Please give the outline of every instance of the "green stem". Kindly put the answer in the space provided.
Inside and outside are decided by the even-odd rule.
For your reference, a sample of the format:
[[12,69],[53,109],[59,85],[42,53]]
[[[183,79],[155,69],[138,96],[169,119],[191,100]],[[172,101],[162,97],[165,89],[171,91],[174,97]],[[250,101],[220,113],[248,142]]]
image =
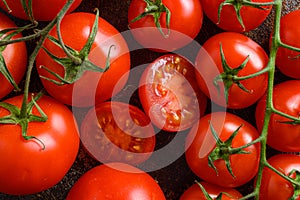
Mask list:
[[268,66],[261,70],[255,73],[248,75],[239,77],[235,77],[235,80],[238,81],[246,80],[252,78],[263,74],[269,72],[270,68],[269,70],[269,64]]
[[280,38],[280,23],[282,8],[282,0],[274,0],[275,10],[274,30],[270,52],[269,59],[268,67],[269,71],[267,95],[267,101],[266,105],[265,116],[262,130],[261,135],[262,138],[261,143],[261,148],[260,163],[258,171],[258,176],[257,174],[255,189],[254,188],[255,199],[258,200],[259,198],[259,193],[262,177],[262,173],[264,168],[267,164],[266,155],[267,146],[267,142],[268,128],[272,112],[273,112],[273,90],[275,75],[275,67],[276,55],[278,50]]
[[38,53],[40,49],[41,49],[44,42],[47,37],[47,36],[50,31],[56,24],[58,18],[64,16],[72,4],[75,0],[68,0],[62,9],[61,9],[56,18],[51,21],[43,30],[39,31],[39,33],[41,36],[35,48],[29,58],[28,68],[25,81],[24,90],[24,96],[21,109],[20,116],[26,118],[27,118],[27,110],[29,89],[31,76],[32,68],[33,70],[35,60]]

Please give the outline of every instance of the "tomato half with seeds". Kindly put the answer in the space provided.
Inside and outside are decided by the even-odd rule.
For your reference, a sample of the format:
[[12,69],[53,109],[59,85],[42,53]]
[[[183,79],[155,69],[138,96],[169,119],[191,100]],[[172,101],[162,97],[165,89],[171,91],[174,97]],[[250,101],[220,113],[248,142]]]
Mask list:
[[[171,52],[184,46],[193,41],[193,40],[199,33],[202,26],[203,16],[202,8],[199,0],[157,0],[153,1],[137,0],[131,0],[128,10],[128,21],[131,32],[134,37],[143,47],[158,51],[167,51]],[[146,11],[151,14],[145,16],[133,22],[131,21]],[[165,7],[170,11],[170,23],[168,28],[167,24],[167,13]],[[155,22],[155,17],[160,24],[163,33],[160,32]]]
[[[282,42],[288,45],[290,45],[294,47],[300,47],[299,43],[300,33],[300,27],[295,24],[295,22],[300,20],[300,10],[296,10],[287,14],[281,18],[280,34],[280,38]],[[300,79],[300,61],[299,52],[290,50],[282,47],[279,47],[276,58],[276,65],[281,72],[286,75],[292,78],[299,79]]]
[[[294,121],[282,116],[273,113],[271,116],[269,125],[268,130],[268,135],[267,144],[273,148],[285,152],[300,152],[300,126],[299,122]],[[274,108],[282,112],[294,117],[298,119],[300,115],[300,90],[299,92],[300,84],[300,80],[290,80],[278,84],[274,86],[273,93],[273,102]],[[263,126],[264,119],[266,107],[266,95],[257,104],[255,116],[258,129],[261,130]]]
[[[263,6],[260,8],[256,8],[249,6],[243,5],[240,9],[240,13],[242,21],[243,21],[244,27],[241,24],[238,19],[234,6],[229,4],[223,6],[220,15],[220,20],[219,22],[218,14],[219,6],[226,1],[224,0],[200,0],[203,7],[204,12],[210,20],[214,22],[217,26],[227,31],[244,32],[252,30],[256,28],[263,23],[263,22],[267,17],[270,13],[272,9],[272,6]],[[253,0],[250,2],[257,3],[263,3],[272,2],[272,0]],[[235,4],[240,4],[237,0]],[[237,7],[239,6],[241,5],[237,5]]]
[[197,124],[196,123],[189,133],[186,140],[186,160],[191,170],[201,179],[214,184],[224,187],[237,187],[247,183],[255,176],[258,170],[260,155],[260,143],[255,143],[245,147],[245,146],[254,141],[259,137],[258,131],[251,124],[239,117],[233,114],[225,112],[213,112],[202,117]]
[[[274,200],[293,199],[298,200],[300,199],[299,190],[299,186],[294,185],[280,176],[270,169],[265,167],[263,171],[260,190],[259,195],[260,199],[269,200]],[[269,164],[283,174],[299,181],[300,176],[299,171],[300,173],[300,156],[292,154],[277,154],[268,159]]]
[[[207,182],[200,182],[200,183],[212,199],[215,199],[222,194],[222,198],[219,200],[237,200],[243,197],[236,189],[229,188],[225,187],[221,187]],[[207,198],[205,196],[198,183],[196,183],[191,186],[181,195],[180,200],[207,200]]]
[[[4,68],[3,66],[5,62],[5,64],[8,70],[17,85],[21,80],[26,70],[27,64],[27,51],[26,46],[24,42],[17,42],[19,43],[8,44],[10,45],[0,47],[0,52],[2,55],[4,60],[3,64],[2,59],[0,65]],[[1,72],[0,75],[0,80],[1,84],[0,91],[0,98],[4,97],[11,92],[14,88],[10,82],[5,78]],[[0,13],[0,31],[10,28],[15,28],[16,26],[12,20],[6,16],[4,14]],[[15,39],[23,37],[21,33],[12,37],[11,39]],[[0,40],[8,35],[6,34],[7,35],[0,36]]]
[[[79,147],[79,134],[76,122],[72,112],[65,105],[50,97],[44,95],[36,102],[48,118],[46,122],[29,122],[27,132],[27,136],[33,136],[38,139],[26,139],[22,136],[21,126],[14,124],[0,124],[0,177],[0,192],[3,193],[17,195],[24,195],[37,193],[50,188],[60,182],[67,173],[75,161]],[[12,104],[19,108],[21,107],[23,99],[23,94],[6,100],[5,102]],[[0,107],[0,118],[11,114],[5,109]],[[32,108],[32,115],[41,116],[41,114],[35,106]]]
[[69,200],[94,200],[96,199],[103,200],[165,200],[166,199],[162,190],[158,184],[150,175],[143,171],[137,168],[127,164],[123,163],[114,163],[116,162],[99,165],[93,168],[87,172],[81,177],[79,179],[71,189],[66,199]]
[[250,78],[244,79],[239,79],[239,78],[248,76],[266,69],[268,62],[268,56],[261,46],[250,38],[240,33],[228,32],[223,32],[213,36],[206,41],[198,53],[195,63],[197,81],[200,88],[213,102],[221,106],[233,109],[239,109],[248,107],[258,101],[264,94],[267,88],[268,75],[266,72]]
[[194,67],[186,58],[175,54],[167,54],[158,58],[149,65],[148,65],[141,77],[139,86],[139,96],[142,105],[146,113],[157,127],[164,130],[174,132],[189,129],[205,111],[207,103],[207,99],[197,86]]
[[91,108],[89,112],[86,115],[81,126],[81,139],[85,148],[94,158],[103,163],[114,162],[121,162],[136,165],[141,163],[148,159],[154,149],[156,141],[155,136],[154,129],[149,118],[138,108],[132,105],[125,103],[113,101],[110,101],[99,104],[95,107]]
[[[65,4],[66,4],[67,0],[50,0],[52,1],[44,0],[32,0],[32,8],[34,19],[38,21],[49,21],[55,18],[60,10],[62,9]],[[25,11],[24,10],[22,5],[22,1],[17,0],[5,0],[10,10],[9,12],[7,8],[3,2],[4,1],[0,1],[0,7],[7,11],[16,17],[26,20],[28,19],[28,18]],[[68,11],[69,12],[71,12],[75,10],[80,4],[82,0],[75,0]]]

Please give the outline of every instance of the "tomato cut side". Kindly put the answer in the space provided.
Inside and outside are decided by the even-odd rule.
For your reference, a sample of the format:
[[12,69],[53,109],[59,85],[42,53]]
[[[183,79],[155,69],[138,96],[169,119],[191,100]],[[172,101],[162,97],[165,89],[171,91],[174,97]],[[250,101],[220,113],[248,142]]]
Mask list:
[[181,131],[190,128],[195,121],[204,113],[206,107],[207,101],[204,95],[197,87],[194,69],[193,65],[188,60],[178,55],[168,54],[158,58],[145,69],[140,81],[139,96],[144,109],[155,125],[160,128],[167,131]]
[[119,102],[107,102],[96,105],[96,107],[91,109],[87,114],[81,125],[81,138],[84,146],[89,153],[96,159],[104,163],[116,161],[123,162],[135,165],[140,163],[148,159],[154,149],[156,140],[155,138],[154,129],[150,122],[150,120],[141,110],[134,106]]

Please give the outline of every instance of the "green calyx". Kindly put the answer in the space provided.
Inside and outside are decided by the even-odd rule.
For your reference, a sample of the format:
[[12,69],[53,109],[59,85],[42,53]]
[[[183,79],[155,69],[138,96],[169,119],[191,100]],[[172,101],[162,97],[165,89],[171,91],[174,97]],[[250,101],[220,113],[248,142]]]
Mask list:
[[238,21],[242,27],[244,32],[246,30],[245,27],[243,20],[241,16],[241,8],[244,6],[248,6],[259,9],[263,10],[267,9],[260,4],[254,3],[248,0],[226,0],[220,4],[218,10],[218,20],[217,24],[219,24],[220,23],[221,15],[222,10],[224,6],[233,6],[237,17]]
[[42,76],[40,77],[52,82],[58,85],[71,84],[77,81],[82,76],[85,71],[91,71],[103,73],[109,69],[110,63],[109,64],[111,48],[115,46],[113,44],[109,50],[105,66],[104,68],[100,68],[96,65],[89,61],[88,56],[91,50],[91,48],[96,36],[98,28],[99,12],[97,9],[95,21],[93,25],[92,30],[88,39],[85,45],[79,52],[64,44],[60,32],[60,22],[57,23],[58,40],[48,34],[48,39],[56,45],[63,49],[67,57],[60,58],[56,56],[44,47],[43,48],[48,55],[56,62],[64,67],[65,70],[64,77],[62,77],[45,66],[40,66],[54,76],[59,81]]
[[[20,91],[20,89],[9,71],[4,58],[3,55],[3,51],[6,49],[7,45],[2,45],[4,46],[0,46],[0,73],[4,74],[3,75],[9,82],[14,88],[16,91]],[[23,27],[13,28],[5,29],[0,31],[0,40],[3,41],[8,41],[12,39],[12,38],[26,29],[33,28],[31,27],[35,26],[34,24],[30,24]]]
[[214,163],[217,160],[224,160],[227,169],[232,176],[235,177],[234,173],[233,173],[230,161],[230,156],[236,154],[248,154],[249,152],[242,150],[248,146],[246,146],[235,148],[232,147],[232,142],[238,133],[240,129],[243,125],[239,126],[237,130],[235,130],[231,136],[225,141],[223,141],[219,138],[218,134],[214,128],[210,122],[210,128],[214,137],[216,141],[216,146],[213,151],[209,154],[208,159],[208,165],[214,169],[217,174],[218,170]]
[[[145,1],[147,5],[144,12],[139,15],[130,22],[131,23],[133,23],[145,17],[146,16],[153,16],[155,25],[159,30],[162,35],[166,38],[169,37],[170,31],[170,25],[171,13],[169,9],[162,3],[162,0],[143,0]],[[162,13],[166,13],[166,26],[168,31],[167,34],[164,33],[161,26],[160,22],[160,18],[162,14]]]
[[[288,199],[291,200],[295,200],[299,199],[300,195],[300,186],[295,184],[293,184],[294,191],[293,196]],[[296,182],[300,183],[300,172],[297,170],[292,170],[289,175],[290,176],[294,174],[295,174],[295,179],[294,177],[295,182]]]
[[[0,107],[4,108],[10,112],[10,114],[6,116],[0,118],[0,124],[16,124],[21,126],[22,132],[22,137],[26,140],[34,139],[41,143],[42,144],[42,148],[44,151],[45,147],[45,146],[43,142],[34,136],[31,136],[27,135],[28,124],[31,122],[43,122],[47,121],[47,117],[46,115],[38,105],[36,102],[42,97],[43,93],[41,92],[36,95],[37,96],[32,96],[31,100],[27,105],[27,109],[25,113],[22,112],[20,108],[19,108],[14,105],[4,102],[0,102]],[[40,116],[34,115],[32,114],[32,110],[34,106],[35,106],[40,114]]]
[[[213,199],[205,189],[200,182],[196,181],[195,182],[200,188],[206,199],[207,200],[213,200]],[[226,193],[221,192],[215,199],[216,200],[222,200],[222,198],[224,194],[230,197],[230,195]]]
[[220,87],[218,83],[219,81],[223,82],[224,86],[224,92],[226,103],[228,103],[228,98],[229,90],[233,84],[235,84],[244,91],[251,93],[251,92],[242,85],[238,76],[239,71],[243,69],[245,67],[249,60],[249,56],[247,56],[241,65],[236,68],[231,68],[228,64],[225,57],[222,47],[222,44],[220,44],[220,51],[222,63],[223,71],[224,72],[220,74],[214,78],[214,82],[213,83],[218,90],[220,94]]

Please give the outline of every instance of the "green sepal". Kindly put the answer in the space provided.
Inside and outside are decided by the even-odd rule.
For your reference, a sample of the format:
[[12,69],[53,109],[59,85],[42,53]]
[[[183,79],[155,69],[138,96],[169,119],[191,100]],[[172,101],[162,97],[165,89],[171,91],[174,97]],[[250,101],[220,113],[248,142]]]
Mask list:
[[233,6],[237,17],[238,21],[242,27],[244,32],[246,30],[245,27],[243,20],[241,16],[241,9],[243,6],[247,6],[263,10],[267,10],[267,8],[265,8],[261,5],[249,2],[250,1],[238,0],[226,0],[220,4],[218,10],[218,19],[217,24],[219,24],[221,19],[221,13],[224,6]]
[[[6,102],[0,102],[0,107],[4,108],[5,109],[11,113],[6,116],[0,118],[0,124],[7,124],[20,125],[21,127],[22,133],[22,137],[26,140],[34,139],[38,141],[42,144],[42,149],[44,150],[45,149],[45,145],[44,144],[41,140],[34,136],[27,135],[28,124],[31,122],[43,122],[47,121],[48,118],[41,108],[39,106],[36,101],[37,101],[42,97],[43,93],[41,92],[36,95],[37,96],[32,96],[31,100],[28,104],[27,110],[25,116],[22,116],[21,111],[22,110],[14,105],[13,105]],[[36,107],[40,115],[41,116],[34,115],[32,114],[32,110],[34,106]]]
[[222,44],[220,44],[220,51],[221,59],[223,70],[223,72],[214,78],[213,83],[214,85],[217,89],[220,95],[220,87],[218,83],[219,81],[223,82],[224,86],[224,92],[226,103],[228,103],[228,100],[229,90],[233,84],[237,84],[239,88],[246,92],[251,93],[251,91],[244,87],[244,85],[238,80],[238,76],[237,76],[240,70],[241,71],[246,66],[249,60],[250,56],[248,55],[243,62],[243,63],[236,68],[231,68],[228,64],[225,57],[222,46]]
[[[201,183],[196,180],[195,182],[200,188],[202,192],[206,199],[207,200],[213,200],[213,199],[205,189],[202,185]],[[232,196],[227,193],[223,192],[222,192],[214,199],[217,200],[222,200],[223,195],[225,195],[229,197],[230,197]]]
[[[4,74],[3,75],[9,82],[14,88],[16,91],[20,91],[21,90],[18,86],[8,69],[4,58],[2,52],[6,49],[7,45],[2,45],[4,46],[0,46],[0,73]],[[12,39],[12,37],[13,37],[25,30],[31,28],[35,26],[35,24],[31,24],[21,27],[15,27],[1,30],[0,33],[0,37],[1,41],[7,41]]]
[[62,40],[57,39],[54,37],[49,35],[48,38],[50,41],[64,50],[67,56],[62,58],[56,56],[44,47],[43,48],[48,55],[56,62],[64,67],[65,70],[64,77],[62,77],[45,66],[40,66],[47,71],[60,81],[58,81],[42,76],[39,76],[42,78],[52,82],[58,85],[71,84],[75,82],[80,79],[85,71],[91,71],[98,72],[102,73],[108,70],[110,66],[109,59],[110,61],[110,54],[113,46],[115,45],[110,46],[108,54],[104,68],[100,68],[88,60],[88,56],[91,50],[91,48],[96,36],[98,28],[99,12],[97,9],[95,21],[93,25],[92,30],[88,39],[85,45],[79,52],[68,46],[64,44]]
[[230,156],[236,154],[248,154],[249,152],[243,150],[243,148],[233,148],[232,146],[232,142],[234,138],[235,138],[243,124],[239,126],[225,142],[220,139],[217,132],[216,131],[212,125],[209,121],[211,131],[215,140],[216,140],[216,146],[210,154],[209,153],[208,160],[208,165],[214,169],[217,174],[218,174],[218,170],[214,163],[216,160],[220,160],[220,159],[225,161],[225,164],[228,171],[232,176],[233,177],[235,177],[234,173],[233,173],[230,161]]
[[[135,22],[149,15],[153,16],[154,22],[159,31],[165,38],[169,37],[170,33],[170,27],[171,13],[169,9],[162,3],[162,0],[157,0],[153,1],[149,0],[143,0],[145,1],[147,5],[144,12],[139,15],[132,20],[129,25],[130,27],[130,24]],[[166,12],[166,26],[168,31],[167,34],[164,33],[161,26],[160,21],[159,22],[162,13]]]
[[36,21],[34,19],[32,5],[32,0],[20,0],[22,5],[23,9],[27,16],[30,21],[32,22]]
[[[295,184],[293,184],[294,192],[293,191],[293,196],[288,199],[289,200],[295,200],[299,199],[300,195],[300,186]],[[294,180],[298,183],[300,184],[300,172],[297,170],[292,170],[289,174],[290,177],[291,175],[295,174],[295,176]]]
[[11,13],[12,11],[6,1],[7,0],[2,0],[2,1],[6,8],[8,13]]

